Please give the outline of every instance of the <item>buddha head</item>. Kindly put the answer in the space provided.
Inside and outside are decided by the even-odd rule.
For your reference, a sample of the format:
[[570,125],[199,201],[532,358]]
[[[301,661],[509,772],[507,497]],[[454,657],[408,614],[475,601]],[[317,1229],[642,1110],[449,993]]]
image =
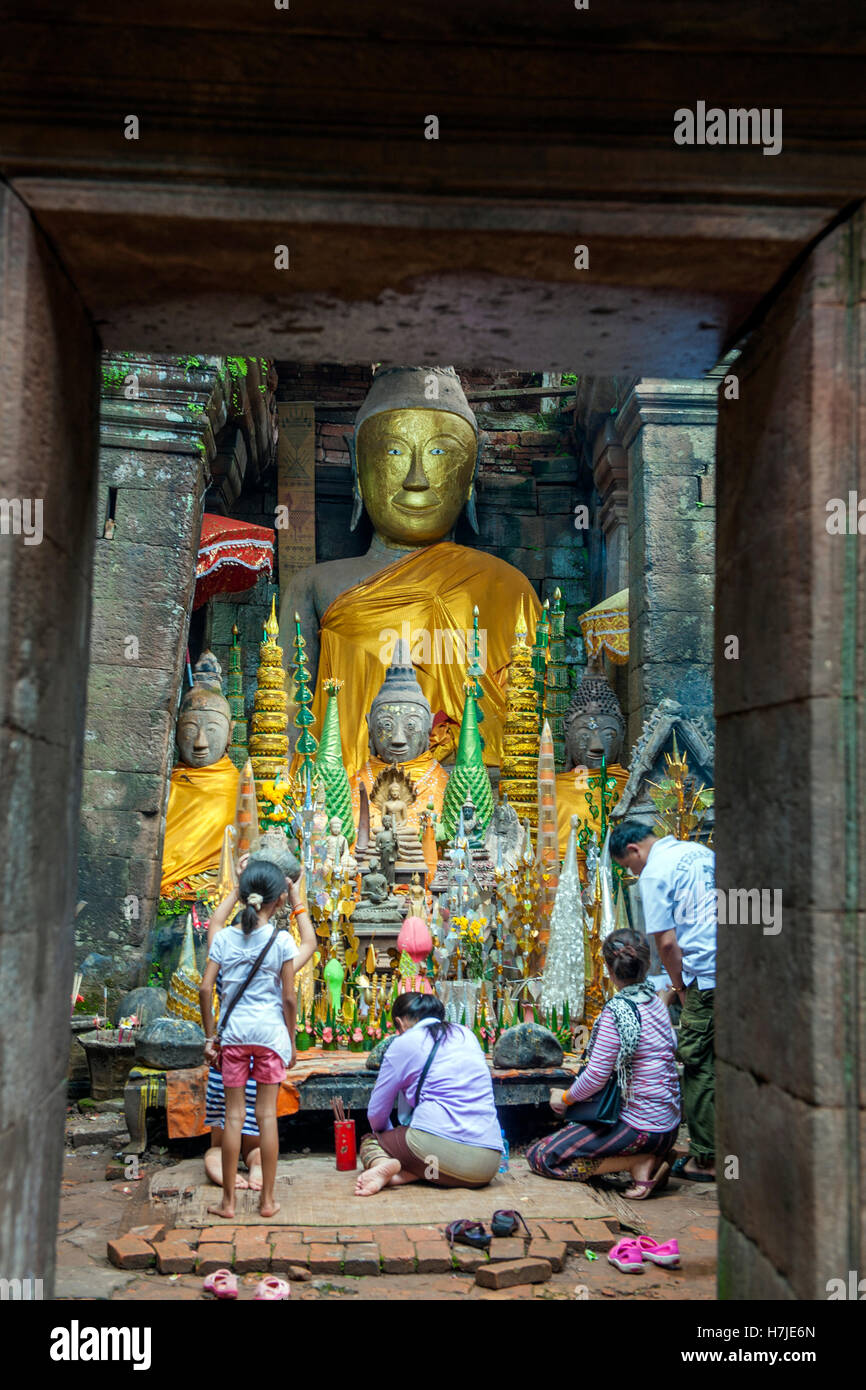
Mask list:
[[213,653],[205,651],[194,668],[193,685],[184,695],[181,701],[176,730],[176,739],[180,761],[189,767],[203,767],[216,763],[224,756],[231,737],[232,721],[230,706],[221,691],[221,668]]
[[571,702],[565,721],[566,769],[582,766],[594,769],[600,768],[603,755],[607,766],[619,761],[625,733],[625,720],[617,697],[606,678],[600,674],[585,674]]
[[397,644],[391,663],[386,672],[383,683],[373,701],[367,718],[370,740],[375,755],[387,763],[397,764],[416,758],[427,750],[432,729],[432,711],[418,683],[409,654],[408,643],[401,639]]
[[354,440],[348,440],[353,463],[354,505],[350,529],[354,529],[365,506],[378,536],[398,545],[415,546],[437,542],[451,532],[464,506],[475,531],[474,482],[479,449],[477,424],[455,372],[450,368],[416,368],[394,367],[378,371],[356,419]]
[[328,823],[329,827],[329,832],[332,837],[337,837],[342,835],[342,819],[338,816],[332,816]]

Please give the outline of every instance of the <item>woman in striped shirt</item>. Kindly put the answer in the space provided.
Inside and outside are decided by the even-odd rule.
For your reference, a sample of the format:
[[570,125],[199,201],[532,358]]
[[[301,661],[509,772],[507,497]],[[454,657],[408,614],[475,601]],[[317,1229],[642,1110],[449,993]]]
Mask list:
[[612,932],[603,943],[602,954],[615,993],[597,1019],[587,1048],[587,1062],[567,1092],[551,1092],[551,1106],[556,1114],[567,1116],[568,1106],[597,1096],[615,1072],[623,1098],[618,1120],[611,1125],[591,1121],[566,1123],[558,1132],[533,1144],[526,1154],[531,1169],[542,1176],[578,1181],[606,1173],[629,1170],[634,1183],[623,1195],[634,1200],[644,1199],[665,1184],[670,1171],[666,1158],[676,1140],[680,1118],[680,1091],[674,1053],[675,1042],[667,1009],[645,980],[651,959],[646,937],[628,928]]

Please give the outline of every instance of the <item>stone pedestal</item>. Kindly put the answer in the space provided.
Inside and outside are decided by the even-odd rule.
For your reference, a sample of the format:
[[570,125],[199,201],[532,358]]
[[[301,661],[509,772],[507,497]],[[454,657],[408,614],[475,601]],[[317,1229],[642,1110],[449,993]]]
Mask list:
[[631,389],[617,417],[617,431],[629,458],[629,610],[630,630],[628,743],[632,745],[652,708],[665,696],[679,700],[689,714],[712,717],[712,614],[714,571],[714,473],[717,382],[713,379],[680,381],[640,378]]
[[[782,891],[781,931],[769,936],[760,924],[720,927],[717,1002],[717,1164],[721,1210],[719,1288],[721,1297],[825,1300],[830,1280],[866,1275],[866,1167],[863,1117],[866,1104],[866,879],[866,721],[862,694],[866,680],[866,538],[827,534],[828,501],[866,495],[866,381],[863,267],[866,233],[862,212],[822,240],[751,337],[736,366],[740,399],[719,399],[716,672],[717,753],[716,806],[717,886],[723,890],[758,887]],[[739,658],[726,656],[730,636],[738,640]]]

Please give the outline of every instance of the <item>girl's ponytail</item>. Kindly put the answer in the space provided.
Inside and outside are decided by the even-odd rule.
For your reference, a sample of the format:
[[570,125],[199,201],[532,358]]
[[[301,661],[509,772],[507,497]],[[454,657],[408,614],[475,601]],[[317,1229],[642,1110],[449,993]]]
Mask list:
[[243,907],[240,923],[244,936],[249,935],[258,925],[258,912],[263,906],[275,903],[286,890],[285,875],[277,866],[267,860],[257,860],[250,863],[241,876],[239,883],[239,897]]

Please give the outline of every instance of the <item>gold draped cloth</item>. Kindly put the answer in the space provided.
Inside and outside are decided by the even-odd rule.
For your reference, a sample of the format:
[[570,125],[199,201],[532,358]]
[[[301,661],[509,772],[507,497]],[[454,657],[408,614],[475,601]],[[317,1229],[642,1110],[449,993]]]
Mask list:
[[579,617],[589,663],[598,662],[605,653],[615,665],[627,665],[629,653],[629,590],[625,589],[609,597]]
[[179,763],[172,771],[167,812],[162,869],[161,895],[166,896],[178,884],[195,875],[211,871],[218,871],[225,827],[234,822],[240,773],[229,757],[225,754],[217,763],[196,769]]
[[[567,847],[570,825],[570,817],[575,813],[579,819],[579,829],[588,823],[591,829],[600,835],[600,816],[592,813],[586,799],[588,778],[598,779],[599,769],[574,769],[556,775],[556,798],[558,837],[560,853],[564,854]],[[615,806],[621,796],[628,778],[628,770],[617,764],[611,764],[607,769],[607,776],[616,781],[616,790],[609,804],[609,810]],[[600,809],[600,789],[594,787],[591,791],[594,806]],[[579,857],[583,864],[583,851],[579,851]]]
[[[381,686],[396,640],[407,635],[417,678],[435,716],[439,711],[459,725],[464,707],[464,684],[472,657],[473,604],[479,607],[479,629],[486,629],[486,669],[481,679],[485,763],[500,764],[510,650],[522,603],[530,644],[542,607],[529,581],[510,564],[484,552],[445,541],[411,553],[339,595],[323,614],[318,679],[312,708],[321,729],[326,709],[325,679],[335,678],[345,682],[341,698],[344,762],[350,777],[366,764],[369,755],[366,716]],[[483,640],[480,644],[483,666],[485,655]]]
[[[432,799],[436,813],[440,815],[449,774],[429,751],[416,758],[403,762],[399,766],[416,787],[416,800],[407,810],[405,828],[417,832],[420,828],[420,814],[426,810],[428,801]],[[353,820],[358,826],[360,806],[360,786],[365,785],[369,798],[377,776],[390,765],[372,754],[368,761],[350,780]],[[370,819],[371,829],[380,825],[381,817],[377,807],[370,802]]]

